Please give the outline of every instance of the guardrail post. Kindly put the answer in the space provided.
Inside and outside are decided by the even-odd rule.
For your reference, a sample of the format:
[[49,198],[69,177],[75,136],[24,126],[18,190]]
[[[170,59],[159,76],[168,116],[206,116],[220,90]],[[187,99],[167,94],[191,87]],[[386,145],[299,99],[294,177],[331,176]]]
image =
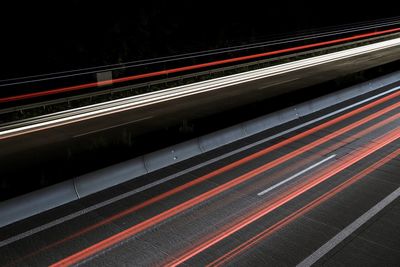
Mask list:
[[113,84],[113,76],[111,71],[106,71],[108,72],[104,72],[96,73],[97,83],[97,87],[104,86]]

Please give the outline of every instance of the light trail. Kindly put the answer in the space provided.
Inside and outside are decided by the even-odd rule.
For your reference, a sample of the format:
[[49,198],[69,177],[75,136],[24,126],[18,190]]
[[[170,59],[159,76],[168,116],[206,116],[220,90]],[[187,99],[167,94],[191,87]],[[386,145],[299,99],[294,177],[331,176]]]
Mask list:
[[[32,229],[25,232],[1,241],[0,242],[0,247],[4,246],[55,226],[73,219],[85,214],[113,203],[135,194],[151,188],[184,174],[189,172],[193,168],[189,168],[184,172],[180,172],[175,175],[167,177],[156,182],[151,183],[147,185],[94,205],[84,209],[60,218],[56,220]],[[388,94],[398,90],[395,88],[366,99],[342,109],[337,110],[332,113],[326,115],[277,134],[248,145],[234,151],[224,154],[224,157],[219,157],[196,166],[200,168],[201,167],[213,163],[219,160],[238,153],[279,137],[321,120],[348,110],[348,109],[356,107],[360,105],[376,99],[376,96],[381,97],[383,96],[388,97],[385,101],[392,99]],[[98,227],[118,219],[135,211],[135,210],[131,208],[107,218],[96,224],[87,227],[76,233],[38,250],[34,253],[38,253],[46,249],[57,245],[86,233]],[[389,121],[385,120],[376,124],[373,126],[360,132],[359,134],[347,138],[342,142],[347,143],[352,142],[354,138],[358,138],[369,133],[375,129],[384,125]],[[333,151],[341,145],[338,143],[320,152],[320,155],[325,155]],[[383,103],[374,101],[367,105],[370,109],[374,104],[379,104]],[[306,165],[313,161],[306,160],[302,160],[303,164]],[[324,129],[326,125],[321,125],[324,127],[318,129]],[[357,112],[365,111],[365,109],[361,110]],[[326,122],[330,125],[330,121]],[[345,114],[341,116],[348,116]]]
[[214,266],[212,267],[222,266],[236,257],[243,253],[247,250],[259,243],[272,234],[278,231],[295,220],[304,215],[316,207],[320,205],[333,197],[337,194],[360,180],[366,176],[370,174],[379,168],[400,155],[400,149],[396,150],[373,164],[354,176],[343,182],[339,185],[335,187],[288,216],[271,226],[234,249],[225,254],[207,265],[209,267]]
[[392,40],[324,55],[288,63],[259,70],[251,71],[184,86],[159,91],[93,105],[83,108],[79,108],[36,119],[20,126],[0,132],[0,140],[26,134],[75,123],[137,109],[188,97],[193,97],[202,94],[222,89],[227,87],[241,85],[274,76],[321,65],[333,62],[367,54],[390,48],[397,47],[400,45],[400,38]]
[[[293,158],[322,144],[353,129],[394,109],[400,106],[400,103],[396,103],[358,121],[344,127],[296,150],[288,154],[255,169],[230,181],[211,190],[178,205],[155,216],[131,227],[98,243],[91,246],[66,258],[64,262],[77,262],[104,249],[147,229],[192,207],[234,187],[270,169],[279,165],[288,160]],[[179,187],[166,193],[168,195],[180,188]],[[160,199],[161,195],[155,198]],[[184,184],[181,188],[188,185]],[[286,140],[280,143],[286,143]],[[194,183],[196,180],[189,183]],[[154,200],[153,198],[148,201]],[[147,202],[143,202],[141,205]]]
[[341,162],[335,164],[322,174],[317,176],[308,183],[287,195],[275,201],[270,205],[258,212],[248,217],[234,226],[220,233],[214,237],[191,249],[170,263],[166,264],[166,266],[177,266],[183,263],[226,238],[237,232],[252,223],[287,203],[302,194],[313,188],[368,156],[400,138],[400,131],[398,127],[396,129],[373,141],[373,145],[365,147],[356,153],[358,154],[348,156]]
[[215,49],[204,51],[193,52],[182,54],[156,58],[133,61],[107,65],[86,68],[63,71],[59,72],[27,76],[0,80],[0,87],[51,80],[56,79],[65,78],[84,75],[130,68],[165,63],[182,60],[234,52],[264,47],[272,45],[276,45],[319,38],[351,33],[392,26],[395,26],[399,24],[398,17],[387,20],[378,20],[374,22],[377,24],[359,23],[341,25],[341,27],[334,27],[320,28],[321,32],[313,34],[288,37],[282,39],[272,40],[262,42]]
[[86,89],[93,88],[104,85],[108,85],[111,83],[115,84],[149,78],[189,71],[210,67],[220,66],[221,65],[235,63],[250,60],[287,53],[336,44],[353,41],[366,38],[392,33],[399,32],[400,28],[391,29],[362,34],[349,37],[299,46],[262,53],[245,56],[199,64],[171,69],[124,77],[114,79],[71,86],[55,89],[6,97],[0,98],[0,103],[12,102],[46,96]]

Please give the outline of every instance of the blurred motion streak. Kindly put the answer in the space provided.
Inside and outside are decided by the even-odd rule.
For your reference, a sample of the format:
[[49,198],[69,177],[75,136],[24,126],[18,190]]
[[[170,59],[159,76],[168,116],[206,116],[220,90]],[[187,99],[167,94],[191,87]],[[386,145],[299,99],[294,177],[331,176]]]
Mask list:
[[263,231],[229,252],[220,257],[211,263],[206,266],[212,267],[221,266],[225,264],[231,260],[263,240],[272,234],[284,227],[298,218],[304,215],[314,208],[318,206],[324,202],[330,199],[340,192],[376,170],[387,163],[400,155],[400,148],[391,153],[377,162],[363,170],[359,173],[322,195],[305,206],[286,217]]
[[400,129],[398,126],[397,128],[384,135],[374,140],[371,145],[365,147],[355,153],[348,156],[339,161],[320,174],[314,176],[310,182],[291,192],[284,196],[278,197],[274,202],[263,209],[248,217],[232,227],[218,234],[212,238],[193,248],[179,257],[175,260],[165,265],[168,266],[177,266],[185,262],[200,253],[242,229],[252,223],[287,203],[298,196],[304,193],[325,181],[344,170],[378,150],[400,138]]
[[[228,182],[199,195],[191,199],[137,224],[121,232],[95,244],[62,260],[55,264],[55,266],[60,266],[64,264],[73,264],[117,243],[149,228],[161,222],[193,207],[198,204],[218,195],[264,172],[281,164],[347,132],[385,114],[386,113],[400,107],[400,103],[396,103],[377,112],[342,128],[281,157],[265,164]],[[399,91],[376,101],[327,122],[281,142],[268,148],[240,160],[174,189],[142,203],[122,213],[114,215],[106,221],[114,220],[137,210],[201,182],[214,176],[267,153],[326,127],[360,112],[366,110],[398,95]],[[381,142],[385,143],[388,140],[396,140],[399,133],[395,132]],[[362,159],[364,154],[377,150],[370,149],[356,158]],[[350,159],[344,166],[347,166],[351,162],[355,163],[354,159]],[[291,199],[300,194],[297,194],[287,197]],[[346,167],[339,167],[339,171]],[[373,147],[378,147],[382,144],[379,144]],[[105,224],[101,221],[100,224]]]
[[166,75],[187,71],[195,70],[208,67],[212,67],[221,65],[249,60],[286,53],[294,52],[307,49],[347,42],[365,38],[377,36],[392,33],[399,32],[400,28],[387,29],[389,30],[378,31],[356,35],[349,37],[299,46],[257,54],[221,60],[205,63],[182,67],[154,72],[130,76],[118,78],[115,79],[89,83],[55,89],[5,97],[0,98],[0,103],[10,102],[28,99],[74,91],[96,87],[110,84],[111,83],[115,84],[120,83],[137,80],[156,77]]
[[[274,177],[281,177],[285,175],[289,172],[296,170],[313,162],[321,157],[321,155],[325,155],[339,148],[345,144],[349,143],[366,135],[377,129],[394,121],[400,118],[400,113],[399,113],[375,124],[355,134],[348,137],[344,140],[336,143],[327,148],[304,159],[297,161],[281,171],[274,173]],[[79,231],[69,236],[54,243],[46,246],[38,250],[19,259],[18,261],[25,259],[58,245],[62,244],[68,241],[83,235],[104,225],[105,225],[132,213],[144,207],[143,205],[146,201],[134,207],[114,215],[95,224]],[[153,198],[157,200],[157,197]]]

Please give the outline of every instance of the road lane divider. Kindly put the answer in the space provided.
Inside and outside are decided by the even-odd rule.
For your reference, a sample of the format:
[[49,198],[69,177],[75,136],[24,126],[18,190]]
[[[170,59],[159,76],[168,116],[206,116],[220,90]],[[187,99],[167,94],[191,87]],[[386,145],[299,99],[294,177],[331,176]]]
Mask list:
[[395,200],[400,196],[400,186],[398,188],[358,218],[352,223],[345,228],[309,256],[296,266],[301,267],[311,266],[331,251],[338,245],[350,236],[367,222]]
[[334,158],[338,155],[334,154],[310,166],[282,181],[262,191],[257,194],[258,196],[262,196],[271,191],[292,180],[308,172]]

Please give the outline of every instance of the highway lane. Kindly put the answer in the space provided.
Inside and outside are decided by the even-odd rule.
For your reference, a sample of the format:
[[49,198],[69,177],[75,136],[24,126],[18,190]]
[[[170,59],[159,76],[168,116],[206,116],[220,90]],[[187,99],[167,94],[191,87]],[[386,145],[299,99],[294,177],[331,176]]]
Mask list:
[[[42,173],[49,173],[57,179],[81,175],[81,172],[73,172],[76,168],[64,166],[76,165],[76,161],[94,156],[91,148],[101,146],[105,151],[100,157],[107,158],[106,152],[113,151],[116,143],[128,149],[131,140],[153,131],[176,125],[186,121],[205,117],[289,92],[348,74],[397,60],[400,56],[399,38],[393,43],[375,44],[374,49],[370,46],[361,47],[327,55],[320,58],[302,60],[251,72],[244,73],[210,81],[172,89],[131,98],[119,100],[33,119],[16,125],[0,127],[0,138],[2,145],[0,152],[0,175],[5,176],[16,175],[25,175],[27,171],[22,171],[16,166],[16,162],[26,162],[25,170],[35,172],[37,180]],[[50,171],[40,167],[45,163],[56,166]],[[35,157],[31,155],[41,155],[41,157]]]
[[[77,263],[91,265],[174,265],[178,264],[197,265],[213,264],[250,265],[296,265],[306,258],[400,186],[397,176],[400,168],[400,90],[353,109],[263,143],[144,191],[36,233],[0,246],[0,265],[46,265],[54,263],[58,266]],[[5,239],[113,196],[123,193],[177,171],[177,167],[171,167],[78,201],[0,230]],[[186,167],[198,164],[221,153],[252,143],[271,135],[271,130],[182,163]],[[396,247],[381,250],[388,255],[387,266],[396,263]],[[365,257],[373,256],[373,252],[366,249]]]

